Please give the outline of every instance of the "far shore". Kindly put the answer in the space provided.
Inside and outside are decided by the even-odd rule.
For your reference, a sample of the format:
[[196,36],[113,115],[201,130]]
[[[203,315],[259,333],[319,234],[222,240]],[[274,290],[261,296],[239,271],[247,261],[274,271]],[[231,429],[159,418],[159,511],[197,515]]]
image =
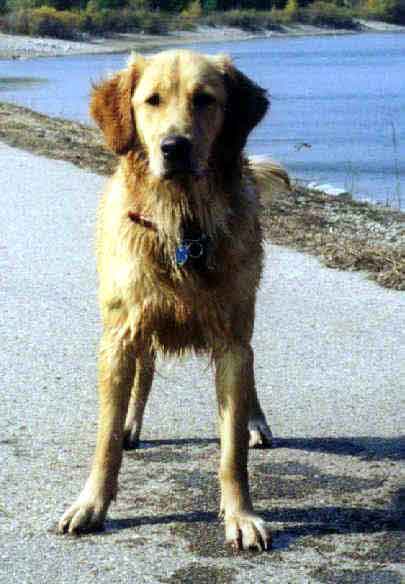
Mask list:
[[199,26],[193,31],[177,31],[168,33],[164,35],[151,35],[136,33],[115,34],[110,36],[100,37],[87,37],[80,41],[64,40],[46,37],[33,37],[0,33],[0,59],[20,59],[87,54],[120,53],[127,53],[131,51],[147,51],[174,46],[197,43],[198,44],[247,40],[255,38],[282,38],[306,36],[315,36],[372,33],[405,33],[405,27],[376,21],[359,21],[359,30],[338,29],[300,24],[285,26],[276,31],[262,31],[255,33],[236,28]]

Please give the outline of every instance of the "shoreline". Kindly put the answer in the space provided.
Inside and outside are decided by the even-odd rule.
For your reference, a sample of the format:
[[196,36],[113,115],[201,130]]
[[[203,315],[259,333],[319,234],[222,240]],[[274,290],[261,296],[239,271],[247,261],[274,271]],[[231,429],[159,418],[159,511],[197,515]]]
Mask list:
[[[308,253],[317,257],[328,267],[352,271],[366,271],[369,277],[384,287],[405,292],[405,212],[353,200],[350,196],[334,196],[295,184],[290,192],[282,191],[262,195],[263,225],[266,237],[270,242]],[[103,139],[98,129],[60,118],[53,118],[20,106],[0,102],[0,140],[10,146],[22,149],[47,158],[68,161],[77,166],[105,176],[110,175],[116,167],[117,159],[104,145]]]
[[33,37],[22,35],[15,35],[0,33],[0,60],[7,59],[27,59],[43,57],[56,57],[77,55],[96,54],[126,53],[132,51],[148,51],[165,47],[197,43],[205,44],[248,40],[266,38],[275,38],[279,39],[312,36],[327,36],[367,34],[405,33],[405,26],[394,25],[377,21],[368,21],[358,20],[360,26],[358,30],[338,29],[301,24],[282,26],[280,30],[274,31],[264,31],[253,33],[237,28],[200,26],[194,31],[177,31],[163,35],[148,35],[137,33],[125,33],[102,37],[90,37],[86,40],[79,41],[65,40],[47,37]]

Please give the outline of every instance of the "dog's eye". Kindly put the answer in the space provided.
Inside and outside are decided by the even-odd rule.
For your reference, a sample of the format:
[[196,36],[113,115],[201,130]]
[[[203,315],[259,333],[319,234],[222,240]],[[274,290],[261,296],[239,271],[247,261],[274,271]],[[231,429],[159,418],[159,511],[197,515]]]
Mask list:
[[146,103],[154,107],[159,106],[161,100],[160,97],[161,96],[157,93],[153,93],[146,101]]
[[208,105],[213,105],[216,101],[215,97],[213,95],[206,93],[196,93],[193,97],[193,104],[196,108],[200,109],[210,106]]

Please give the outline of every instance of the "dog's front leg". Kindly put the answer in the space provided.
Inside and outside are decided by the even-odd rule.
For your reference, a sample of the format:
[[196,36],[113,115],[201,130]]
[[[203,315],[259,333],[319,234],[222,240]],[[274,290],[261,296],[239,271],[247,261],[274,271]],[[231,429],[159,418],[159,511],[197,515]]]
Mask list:
[[250,346],[236,345],[215,355],[216,371],[216,386],[218,402],[221,450],[220,472],[219,472],[221,491],[221,513],[225,522],[225,529],[226,541],[237,549],[268,549],[270,545],[270,535],[263,520],[253,511],[249,490],[247,465],[249,436],[248,427],[249,414],[254,393],[253,360],[253,354]]
[[124,422],[129,400],[131,386],[134,378],[135,368],[135,359],[132,345],[126,340],[106,330],[101,341],[99,361],[99,423],[96,449],[90,475],[81,494],[75,503],[68,509],[60,520],[58,528],[61,533],[74,533],[101,530],[109,504],[116,497],[118,475],[122,458]]

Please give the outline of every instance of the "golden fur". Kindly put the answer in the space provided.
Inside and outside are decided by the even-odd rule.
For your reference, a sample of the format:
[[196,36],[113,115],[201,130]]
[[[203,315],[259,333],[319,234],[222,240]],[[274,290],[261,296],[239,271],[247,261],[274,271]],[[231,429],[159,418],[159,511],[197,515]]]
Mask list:
[[[268,104],[265,92],[234,67],[227,56],[209,57],[186,51],[167,51],[150,58],[134,57],[127,68],[94,88],[91,104],[92,116],[103,131],[108,146],[121,156],[119,167],[110,182],[100,205],[98,225],[98,261],[100,303],[104,326],[99,355],[99,382],[100,408],[97,447],[90,476],[80,497],[65,513],[59,524],[60,531],[72,533],[100,528],[109,504],[115,497],[123,447],[135,447],[138,443],[144,410],[152,382],[156,353],[177,354],[187,350],[208,352],[215,364],[221,446],[220,480],[221,486],[221,512],[225,520],[226,540],[236,547],[267,549],[270,543],[269,533],[262,519],[254,513],[249,494],[247,468],[248,442],[253,446],[270,442],[271,435],[255,391],[251,343],[256,295],[262,268],[263,254],[255,171],[241,155],[248,135],[265,114]],[[190,226],[209,238],[210,244],[204,251],[205,262],[179,266],[174,257]],[[266,175],[282,176],[282,170],[262,166],[257,179],[264,182]],[[150,222],[131,220],[131,212]]]

